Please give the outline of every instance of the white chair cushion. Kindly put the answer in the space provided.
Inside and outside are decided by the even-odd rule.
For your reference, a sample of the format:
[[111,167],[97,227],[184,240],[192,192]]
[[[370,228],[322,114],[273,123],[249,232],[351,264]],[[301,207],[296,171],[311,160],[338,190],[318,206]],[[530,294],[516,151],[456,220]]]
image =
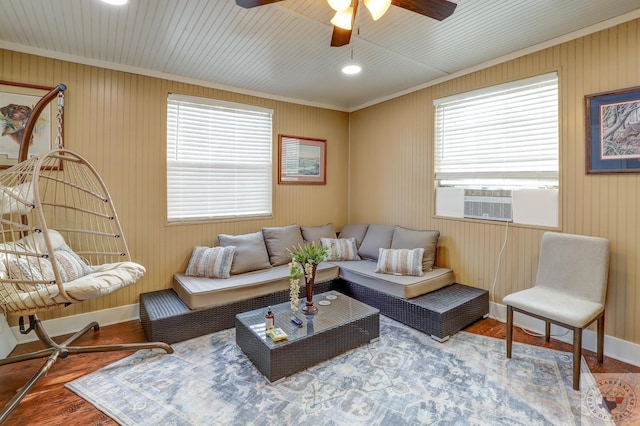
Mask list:
[[533,314],[569,325],[573,327],[583,328],[594,320],[603,310],[604,306],[599,303],[579,298],[561,291],[545,287],[535,287],[514,293],[504,297],[503,303]]
[[106,295],[125,287],[133,284],[141,278],[147,270],[142,265],[132,262],[119,262],[115,263],[104,264],[93,267],[94,272],[64,284],[65,291],[72,297],[77,300],[87,300]]
[[[101,265],[94,267],[94,272],[64,284],[65,291],[76,300],[88,300],[109,294],[122,288],[133,284],[141,278],[146,271],[143,266],[133,262],[121,262]],[[29,291],[19,291],[17,287],[11,284],[0,284],[0,298],[15,308],[25,306],[31,309],[44,306],[50,306],[62,303],[69,302],[60,296],[57,285],[48,285]],[[6,269],[0,267],[0,277],[7,279]]]

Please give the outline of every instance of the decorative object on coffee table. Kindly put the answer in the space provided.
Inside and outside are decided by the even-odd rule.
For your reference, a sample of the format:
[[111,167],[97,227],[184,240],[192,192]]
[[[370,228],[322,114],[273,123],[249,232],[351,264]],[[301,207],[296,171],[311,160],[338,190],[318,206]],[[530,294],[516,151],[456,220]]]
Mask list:
[[288,264],[289,268],[290,296],[290,302],[291,312],[294,316],[298,309],[300,284],[299,286],[300,277],[302,274],[299,264],[296,262],[292,261]]
[[295,288],[299,283],[300,276],[304,277],[306,285],[305,287],[306,299],[305,305],[302,309],[303,313],[308,315],[315,314],[319,309],[313,305],[313,290],[316,274],[318,264],[327,258],[328,252],[327,247],[312,242],[311,244],[298,245],[286,250],[293,259],[289,265],[289,277],[291,285],[291,305],[293,313],[297,308],[297,303],[294,304],[294,299],[297,299],[297,292],[294,292]]

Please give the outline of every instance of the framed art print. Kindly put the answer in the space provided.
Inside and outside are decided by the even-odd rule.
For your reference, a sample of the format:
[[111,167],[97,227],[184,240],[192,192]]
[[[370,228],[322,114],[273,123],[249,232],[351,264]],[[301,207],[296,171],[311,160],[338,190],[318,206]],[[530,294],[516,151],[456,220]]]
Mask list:
[[322,185],[326,184],[326,140],[285,135],[278,135],[278,163],[279,167],[278,184],[317,184]]
[[594,94],[585,96],[586,106],[586,174],[607,173],[640,173],[640,87],[631,88]]

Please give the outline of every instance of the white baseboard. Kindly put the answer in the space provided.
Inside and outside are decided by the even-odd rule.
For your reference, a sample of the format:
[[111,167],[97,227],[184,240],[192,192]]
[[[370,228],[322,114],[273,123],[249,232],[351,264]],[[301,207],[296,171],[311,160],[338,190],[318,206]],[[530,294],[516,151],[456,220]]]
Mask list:
[[[607,335],[605,335],[604,344],[604,355],[626,363],[640,367],[640,344],[638,344]],[[514,325],[520,327],[537,334],[544,334],[544,322],[535,318],[514,312]],[[551,337],[566,343],[573,344],[573,332],[561,327],[551,325]],[[583,331],[583,348],[596,353],[597,336],[597,332],[587,329]],[[492,302],[490,304],[490,317],[495,319],[506,324],[506,306]]]
[[[52,337],[73,333],[86,324],[92,321],[96,321],[103,326],[139,319],[139,304],[133,304],[124,306],[43,321],[44,327]],[[640,367],[640,345],[614,337],[605,335],[604,349],[605,357],[610,357]],[[18,344],[37,340],[36,336],[32,333],[25,335],[20,334],[17,326],[0,330],[0,357],[4,357]],[[539,320],[516,312],[514,316],[514,325],[539,334],[544,333],[544,322]],[[490,317],[504,323],[506,322],[506,306],[492,302],[490,302]],[[572,332],[560,327],[552,325],[551,332],[553,338],[571,344],[573,337]],[[583,330],[583,348],[596,352],[596,332],[589,330]],[[7,324],[3,315],[1,324]]]
[[[105,326],[128,321],[139,319],[139,304],[133,304],[124,306],[91,312],[65,317],[42,321],[42,324],[49,335],[53,337],[73,333],[92,321],[96,321],[101,326]],[[32,332],[25,335],[19,333],[19,326],[15,326],[10,328],[19,344],[38,340],[36,335]]]

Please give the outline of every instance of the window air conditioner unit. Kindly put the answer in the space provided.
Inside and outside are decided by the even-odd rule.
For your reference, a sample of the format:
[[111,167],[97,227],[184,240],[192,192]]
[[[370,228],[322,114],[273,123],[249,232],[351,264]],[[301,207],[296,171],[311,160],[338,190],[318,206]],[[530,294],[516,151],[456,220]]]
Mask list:
[[465,189],[464,196],[464,217],[469,218],[502,221],[508,222],[512,221],[512,197],[511,190],[493,189]]

